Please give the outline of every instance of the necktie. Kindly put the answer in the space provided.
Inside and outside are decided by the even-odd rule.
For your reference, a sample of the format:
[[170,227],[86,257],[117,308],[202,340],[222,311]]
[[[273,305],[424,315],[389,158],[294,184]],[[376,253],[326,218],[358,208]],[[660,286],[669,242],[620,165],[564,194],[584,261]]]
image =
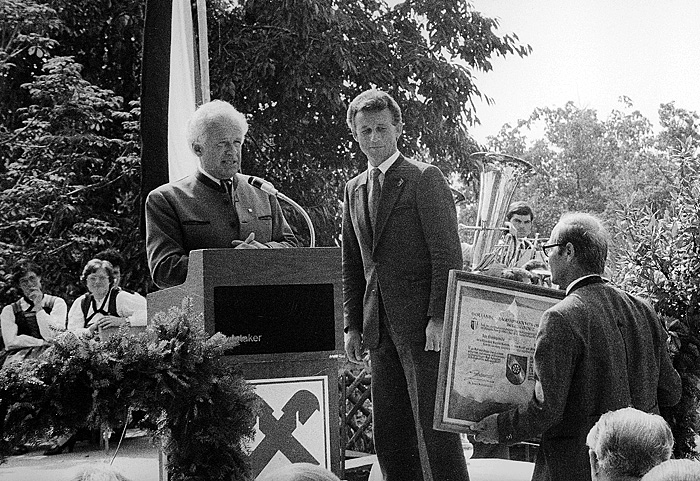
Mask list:
[[369,209],[371,225],[373,230],[375,229],[377,220],[377,215],[379,203],[381,195],[381,190],[380,177],[381,171],[379,168],[375,168],[370,172],[371,186],[369,201]]
[[221,185],[225,190],[229,196],[230,198],[232,195],[232,183],[231,179],[224,179],[219,181]]

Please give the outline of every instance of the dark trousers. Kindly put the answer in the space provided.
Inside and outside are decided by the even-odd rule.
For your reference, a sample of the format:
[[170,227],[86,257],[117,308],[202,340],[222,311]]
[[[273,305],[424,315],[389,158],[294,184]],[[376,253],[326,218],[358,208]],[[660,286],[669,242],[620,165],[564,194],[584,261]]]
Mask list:
[[386,315],[382,307],[380,312],[380,341],[378,347],[370,350],[372,374],[372,393],[374,438],[377,455],[385,481],[469,481],[462,444],[458,434],[433,430],[433,420],[440,352],[424,351],[424,342],[407,345],[395,344],[387,328]]

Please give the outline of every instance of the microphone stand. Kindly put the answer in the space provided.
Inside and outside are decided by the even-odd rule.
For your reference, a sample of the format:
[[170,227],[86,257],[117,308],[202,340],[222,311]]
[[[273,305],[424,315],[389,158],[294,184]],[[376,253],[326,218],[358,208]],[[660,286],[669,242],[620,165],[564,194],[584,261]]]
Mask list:
[[278,191],[275,195],[289,204],[297,210],[303,217],[307,224],[310,235],[310,247],[315,247],[315,230],[313,225],[311,219],[305,210],[297,203],[282,193]]

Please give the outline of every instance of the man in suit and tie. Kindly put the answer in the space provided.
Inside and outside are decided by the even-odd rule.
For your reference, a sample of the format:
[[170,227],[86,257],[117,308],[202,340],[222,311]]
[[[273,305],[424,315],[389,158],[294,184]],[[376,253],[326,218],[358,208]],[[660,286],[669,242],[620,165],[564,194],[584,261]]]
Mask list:
[[227,102],[215,100],[201,106],[189,121],[187,136],[191,149],[199,159],[198,171],[192,175],[159,187],[150,192],[146,201],[146,250],[152,278],[158,287],[168,287],[184,283],[187,274],[189,252],[196,249],[215,248],[259,248],[296,247],[297,241],[281,210],[277,198],[249,185],[248,176],[241,174],[242,147],[248,127],[245,117]]
[[657,414],[660,407],[675,405],[680,400],[681,389],[680,377],[673,367],[666,347],[667,333],[652,308],[643,300],[614,287],[601,277],[605,266],[608,247],[607,235],[601,223],[590,214],[570,213],[563,216],[553,230],[548,243],[542,249],[549,259],[553,283],[566,290],[566,297],[544,313],[537,333],[534,357],[535,389],[530,403],[485,418],[472,428],[477,432],[475,440],[488,443],[503,442],[512,443],[542,435],[532,480],[554,480],[591,481],[591,476],[586,436],[601,415],[609,411],[631,406],[642,411]]
[[349,181],[345,189],[342,235],[345,347],[349,361],[361,363],[366,349],[371,363],[374,437],[377,456],[386,481],[465,481],[469,478],[459,434],[436,431],[432,428],[448,275],[449,269],[461,269],[462,263],[455,208],[451,192],[442,173],[434,166],[404,158],[396,147],[403,127],[400,107],[389,94],[376,90],[368,90],[356,97],[348,107],[347,122],[353,136],[368,159],[368,169]]

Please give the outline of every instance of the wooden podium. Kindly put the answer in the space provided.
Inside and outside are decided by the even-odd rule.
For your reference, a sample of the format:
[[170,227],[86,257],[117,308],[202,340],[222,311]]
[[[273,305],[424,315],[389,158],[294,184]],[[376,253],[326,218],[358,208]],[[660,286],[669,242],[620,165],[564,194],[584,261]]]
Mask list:
[[292,462],[311,462],[340,473],[340,453],[338,419],[338,359],[344,357],[343,342],[341,256],[339,248],[299,248],[259,250],[222,249],[195,250],[190,253],[188,274],[184,284],[148,294],[148,323],[157,312],[166,312],[173,306],[181,306],[185,297],[192,299],[195,314],[203,312],[204,331],[210,335],[219,332],[236,338],[241,343],[232,349],[230,359],[241,367],[246,378],[256,386],[256,392],[263,401],[263,408],[258,420],[258,433],[251,447],[251,460],[255,477]]

